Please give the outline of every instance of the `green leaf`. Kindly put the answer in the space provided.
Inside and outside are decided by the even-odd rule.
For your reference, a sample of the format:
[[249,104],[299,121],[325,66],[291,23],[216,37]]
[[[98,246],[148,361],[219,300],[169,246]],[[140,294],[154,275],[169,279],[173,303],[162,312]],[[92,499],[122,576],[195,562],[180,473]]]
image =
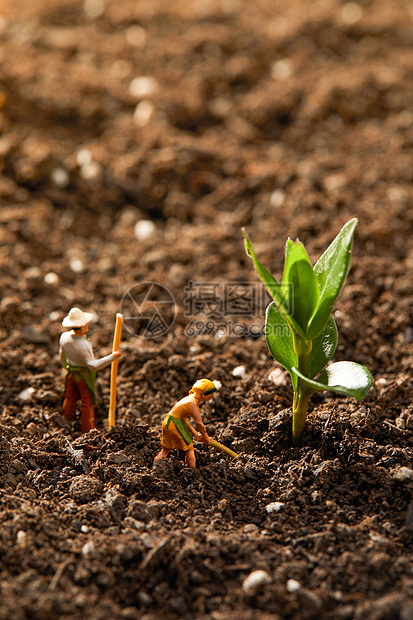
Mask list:
[[355,227],[358,219],[354,218],[346,223],[340,232],[314,266],[314,271],[318,281],[320,294],[318,306],[308,326],[307,335],[307,339],[312,339],[322,330],[330,315],[336,299],[342,288],[346,278],[350,264],[351,256],[351,251]]
[[327,367],[321,374],[317,381],[311,380],[305,377],[296,367],[292,368],[292,372],[300,379],[300,384],[303,384],[310,392],[323,391],[328,390],[356,398],[360,400],[364,398],[371,386],[373,381],[372,375],[368,369],[361,365],[354,362],[343,361],[337,362]]
[[319,299],[319,288],[317,279],[308,256],[303,245],[299,242],[294,242],[288,240],[286,246],[285,265],[281,289],[284,297],[287,301],[289,315],[293,316],[304,332],[307,333],[307,325],[317,307]]
[[277,281],[267,269],[257,259],[250,239],[245,229],[243,231],[246,251],[248,255],[253,261],[256,269],[261,279],[277,305],[277,306],[286,319],[291,328],[301,337],[305,338],[304,333],[297,321],[288,313],[287,303],[282,293],[281,288]]
[[293,339],[291,329],[286,319],[273,301],[266,309],[265,331],[266,339],[268,347],[274,359],[282,365],[285,369],[289,371],[293,385],[294,393],[297,388],[297,376],[292,372],[292,368],[298,364],[298,357],[294,350],[293,343]]
[[322,332],[313,340],[312,347],[309,358],[309,378],[312,379],[325,367],[332,357],[336,349],[338,336],[337,333],[337,328],[334,319],[330,316]]
[[[294,392],[297,390],[297,375],[293,372],[293,368],[299,365],[298,357],[294,350],[292,333],[287,321],[277,307],[273,301],[267,308],[266,313],[265,332],[267,344],[270,351],[275,360],[281,364],[290,374],[292,380]],[[333,355],[337,344],[337,330],[334,320],[331,316],[322,333],[313,341],[312,348],[309,359],[309,377],[313,378],[324,368]]]

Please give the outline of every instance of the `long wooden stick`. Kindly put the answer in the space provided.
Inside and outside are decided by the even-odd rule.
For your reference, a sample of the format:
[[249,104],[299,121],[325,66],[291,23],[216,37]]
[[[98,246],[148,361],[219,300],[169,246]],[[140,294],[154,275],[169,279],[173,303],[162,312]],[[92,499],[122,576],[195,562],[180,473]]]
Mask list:
[[225,453],[230,456],[236,459],[239,455],[233,451],[222,444],[212,439],[211,438],[210,444],[208,444],[220,451]]
[[[109,411],[108,418],[108,422],[109,430],[115,426],[116,400],[116,382],[118,370],[118,359],[115,359],[111,365],[110,399]],[[119,348],[120,344],[122,327],[123,323],[123,315],[117,312],[116,317],[116,321],[112,352],[117,351]]]

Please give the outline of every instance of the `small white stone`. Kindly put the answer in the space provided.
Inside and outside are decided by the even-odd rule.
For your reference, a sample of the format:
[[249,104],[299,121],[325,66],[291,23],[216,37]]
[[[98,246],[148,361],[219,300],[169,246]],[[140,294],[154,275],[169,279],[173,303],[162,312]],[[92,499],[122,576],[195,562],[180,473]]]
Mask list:
[[135,123],[138,127],[143,127],[148,123],[152,116],[154,111],[154,107],[152,103],[147,99],[143,99],[138,103],[136,107],[133,115],[133,119]]
[[217,391],[219,391],[222,387],[222,383],[218,380],[213,380],[213,382]]
[[272,371],[268,377],[268,380],[272,382],[274,385],[279,386],[283,386],[287,384],[287,375],[285,371],[279,368],[277,368]]
[[280,60],[273,63],[272,64],[270,69],[272,77],[275,79],[280,80],[286,79],[292,75],[292,66],[290,61],[286,60]]
[[257,593],[262,587],[271,583],[272,579],[270,575],[264,570],[257,570],[250,573],[243,583],[242,588],[244,592],[249,595],[253,595]]
[[396,481],[404,482],[413,480],[413,469],[411,469],[407,467],[400,467],[392,476],[393,480],[398,480]]
[[289,579],[286,584],[287,590],[290,593],[297,592],[301,587],[301,585],[297,580],[293,579]]
[[153,77],[147,76],[142,76],[133,79],[129,86],[129,93],[134,97],[140,99],[154,95],[158,89],[158,83]]
[[27,544],[27,535],[25,531],[21,530],[19,532],[18,530],[16,537],[18,547],[25,548]]
[[58,321],[62,317],[62,313],[59,311],[55,310],[50,313],[48,319],[52,322]]
[[143,49],[145,45],[146,39],[146,32],[141,26],[137,25],[133,25],[128,28],[127,29],[125,34],[127,42],[135,47],[139,49]]
[[282,189],[277,189],[272,192],[270,196],[270,202],[271,206],[275,207],[279,207],[280,206],[284,203],[285,197],[285,193]]
[[59,277],[56,273],[52,272],[48,272],[44,277],[44,281],[47,285],[56,286],[58,285],[60,281]]
[[66,169],[61,167],[57,167],[52,170],[50,175],[52,183],[59,188],[64,188],[68,186],[69,182],[69,175]]
[[281,509],[285,504],[280,502],[272,502],[266,506],[266,509],[267,513],[279,512]]
[[79,173],[81,177],[85,180],[95,180],[99,178],[103,169],[99,163],[94,161],[90,161],[90,162],[83,164],[80,169]]
[[383,376],[375,381],[375,385],[379,387],[384,387],[386,386],[388,382],[387,381]]
[[360,21],[362,17],[363,11],[359,4],[353,2],[349,2],[344,5],[341,10],[341,16],[344,22],[349,25],[354,24]]
[[81,532],[84,533],[88,533],[89,529],[86,525],[82,525],[81,528]]
[[140,240],[144,240],[150,237],[155,232],[156,228],[153,222],[149,220],[141,220],[136,223],[134,230],[135,235],[136,239]]
[[77,153],[76,158],[77,163],[79,166],[83,166],[85,164],[90,163],[91,159],[92,159],[91,152],[87,149],[82,149]]
[[30,387],[23,390],[19,393],[18,398],[23,401],[25,401],[30,400],[35,390],[33,387]]
[[81,259],[75,257],[70,259],[70,266],[71,270],[75,273],[82,273],[84,269],[84,265]]
[[233,369],[232,374],[235,377],[239,378],[243,378],[244,377],[246,373],[246,369],[245,366],[237,366],[237,367]]
[[86,557],[89,557],[94,555],[95,551],[94,543],[92,541],[88,541],[82,548],[82,555]]
[[85,0],[83,8],[87,16],[92,18],[99,17],[104,13],[105,9],[105,5],[103,0]]

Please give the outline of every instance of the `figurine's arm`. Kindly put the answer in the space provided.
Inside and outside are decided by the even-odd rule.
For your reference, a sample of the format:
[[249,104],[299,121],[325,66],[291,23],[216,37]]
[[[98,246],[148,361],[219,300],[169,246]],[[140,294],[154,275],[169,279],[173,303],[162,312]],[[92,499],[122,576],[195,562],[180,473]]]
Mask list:
[[92,371],[98,371],[110,365],[113,361],[121,356],[121,351],[119,350],[101,358],[97,359],[94,357],[92,348],[91,344],[87,340],[83,340],[81,349],[78,352],[81,358],[81,363],[78,365],[83,365],[88,367]]
[[195,403],[193,403],[191,409],[191,416],[195,423],[195,426],[198,432],[194,437],[203,442],[209,444],[211,440],[207,433],[206,428],[202,421],[201,415],[199,409]]

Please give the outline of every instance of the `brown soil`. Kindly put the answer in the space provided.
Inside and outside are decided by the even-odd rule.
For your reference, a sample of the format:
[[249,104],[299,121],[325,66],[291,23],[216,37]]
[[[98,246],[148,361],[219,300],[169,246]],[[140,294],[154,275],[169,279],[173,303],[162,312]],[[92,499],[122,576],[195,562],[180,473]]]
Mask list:
[[[0,282],[1,452],[0,471],[0,620],[87,618],[91,620],[137,619],[262,620],[297,619],[413,620],[412,385],[412,279],[413,13],[408,1],[377,0],[308,2],[304,0],[86,0],[0,0],[0,196]],[[290,380],[275,385],[268,377],[277,367],[262,336],[263,302],[246,313],[224,305],[229,288],[257,284],[257,277],[243,247],[241,227],[246,226],[259,256],[278,278],[282,273],[284,240],[299,236],[314,261],[352,216],[358,217],[351,272],[335,310],[340,342],[334,360],[349,359],[369,366],[376,383],[363,403],[328,393],[313,396],[301,446],[291,449],[289,408],[292,394]],[[149,316],[170,291],[178,309],[173,326],[159,338],[145,336],[149,321],[135,319],[125,323],[118,383],[117,426],[108,433],[109,370],[98,375],[97,429],[84,436],[61,416],[63,377],[57,352],[62,317],[75,304],[98,314],[91,336],[97,355],[110,351],[116,311],[134,309],[131,299],[144,291],[143,282],[161,283],[147,303]],[[198,443],[196,471],[187,470],[179,453],[153,467],[164,413],[203,375],[221,381],[222,389],[202,411],[209,434],[242,455],[235,461]],[[248,590],[243,581],[253,570],[267,571],[267,582]],[[134,226],[140,219],[155,224],[148,238],[137,240]],[[174,307],[165,303],[165,320],[172,323]],[[238,365],[247,369],[244,378],[231,374]]]

